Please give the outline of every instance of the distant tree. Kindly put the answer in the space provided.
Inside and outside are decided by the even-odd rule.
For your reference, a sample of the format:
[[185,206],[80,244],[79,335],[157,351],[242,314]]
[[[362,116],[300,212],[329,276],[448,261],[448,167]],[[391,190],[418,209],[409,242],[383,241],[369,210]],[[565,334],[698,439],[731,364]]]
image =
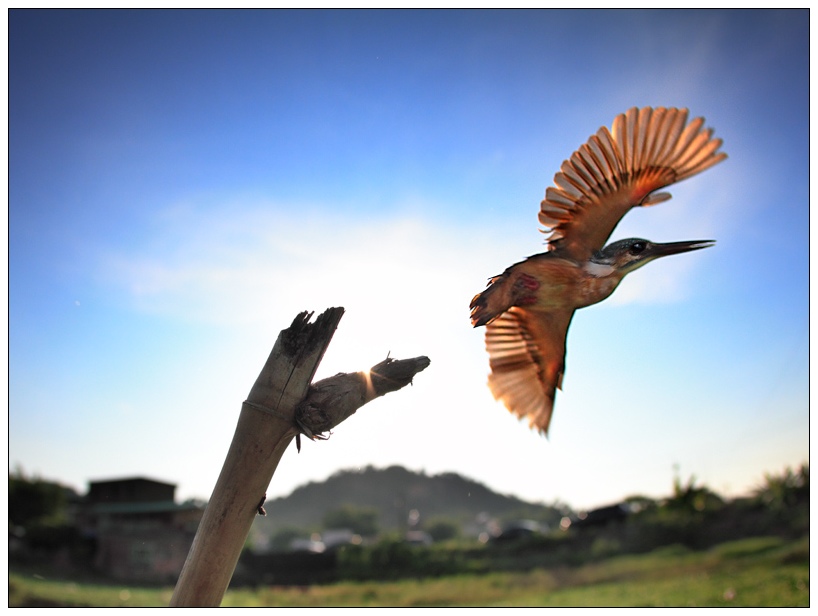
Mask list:
[[360,508],[347,504],[343,504],[340,508],[328,511],[323,518],[323,527],[326,529],[349,529],[358,535],[371,537],[376,535],[379,529],[378,524],[378,510],[374,508]]
[[10,523],[17,526],[28,527],[35,524],[63,522],[66,515],[67,497],[70,489],[55,483],[44,481],[38,478],[29,479],[25,477],[22,471],[18,470],[13,474],[9,473],[9,489],[8,502]]
[[701,512],[706,510],[717,509],[724,505],[724,501],[720,496],[704,486],[698,487],[695,484],[695,477],[693,476],[688,480],[687,485],[683,485],[678,475],[674,479],[674,489],[673,496],[665,501],[664,506],[668,509],[690,512]]
[[442,518],[436,518],[428,522],[425,526],[426,532],[431,536],[434,541],[443,541],[456,538],[460,535],[461,528],[459,524],[453,520]]
[[755,497],[770,509],[781,509],[794,506],[800,502],[809,502],[809,463],[805,463],[795,472],[789,467],[780,475],[765,474],[763,484],[755,492]]

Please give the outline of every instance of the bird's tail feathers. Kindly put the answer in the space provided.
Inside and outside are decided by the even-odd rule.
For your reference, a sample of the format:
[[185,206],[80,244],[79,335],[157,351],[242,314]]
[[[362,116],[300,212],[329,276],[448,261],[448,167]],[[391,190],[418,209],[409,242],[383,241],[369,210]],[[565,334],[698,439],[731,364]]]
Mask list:
[[491,322],[504,312],[512,305],[511,290],[508,281],[508,277],[505,273],[490,279],[487,288],[482,292],[475,295],[470,304],[471,314],[471,320],[473,327],[483,326]]

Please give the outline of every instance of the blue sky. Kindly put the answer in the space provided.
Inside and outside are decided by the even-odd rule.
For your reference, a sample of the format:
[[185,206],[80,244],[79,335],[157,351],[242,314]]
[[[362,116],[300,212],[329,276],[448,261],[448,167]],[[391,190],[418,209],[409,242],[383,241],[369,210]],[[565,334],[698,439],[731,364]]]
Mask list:
[[[771,473],[809,460],[809,12],[567,11],[533,12],[125,12],[10,12],[9,29],[9,465],[84,489],[90,480],[139,474],[178,484],[177,496],[209,498],[234,430],[237,414],[280,330],[299,312],[341,305],[347,310],[317,376],[368,368],[386,357],[430,356],[432,364],[411,387],[373,402],[336,429],[330,440],[287,451],[267,493],[272,498],[343,469],[397,464],[428,473],[454,471],[528,500],[592,507],[635,494],[665,496],[676,473],[727,495],[746,493]],[[488,366],[481,331],[470,327],[468,303],[492,274],[544,248],[537,219],[540,201],[559,166],[587,137],[630,106],[686,106],[723,137],[727,161],[672,188],[672,201],[628,214],[611,239],[637,236],[659,241],[717,239],[716,247],[647,265],[627,278],[609,301],[577,312],[569,332],[566,374],[547,441],[495,403],[485,385]]]

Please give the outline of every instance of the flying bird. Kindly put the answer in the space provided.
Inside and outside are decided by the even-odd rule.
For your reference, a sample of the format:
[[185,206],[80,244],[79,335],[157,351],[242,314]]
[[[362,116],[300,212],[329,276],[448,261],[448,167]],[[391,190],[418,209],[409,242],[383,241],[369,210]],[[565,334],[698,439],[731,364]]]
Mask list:
[[547,436],[557,388],[561,388],[565,364],[566,333],[576,310],[606,300],[626,275],[657,258],[713,246],[714,240],[657,243],[636,237],[605,244],[617,224],[632,207],[653,205],[670,199],[670,194],[657,190],[699,173],[725,159],[727,155],[718,151],[723,141],[713,138],[713,129],[703,129],[704,118],[697,118],[688,123],[688,109],[635,107],[615,118],[610,131],[604,126],[564,162],[540,205],[539,222],[545,227],[547,250],[513,265],[488,281],[488,287],[470,302],[472,326],[486,326],[485,339],[491,369],[488,384],[493,396],[520,418],[528,418],[530,427]]

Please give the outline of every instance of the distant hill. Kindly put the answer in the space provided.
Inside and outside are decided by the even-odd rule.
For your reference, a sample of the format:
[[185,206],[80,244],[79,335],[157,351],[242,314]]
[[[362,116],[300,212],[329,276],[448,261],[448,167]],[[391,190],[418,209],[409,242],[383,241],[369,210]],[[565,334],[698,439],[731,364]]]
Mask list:
[[325,514],[344,505],[375,509],[379,512],[378,526],[383,531],[401,528],[405,525],[409,512],[414,509],[420,513],[421,521],[436,518],[447,518],[467,524],[482,513],[496,519],[527,518],[553,524],[557,523],[563,514],[552,507],[527,502],[515,497],[497,494],[478,482],[453,473],[445,473],[433,476],[410,471],[398,465],[379,470],[370,466],[360,470],[341,470],[322,482],[311,482],[294,490],[289,496],[265,502],[268,517],[255,519],[256,530],[268,535],[284,528],[319,530]]

